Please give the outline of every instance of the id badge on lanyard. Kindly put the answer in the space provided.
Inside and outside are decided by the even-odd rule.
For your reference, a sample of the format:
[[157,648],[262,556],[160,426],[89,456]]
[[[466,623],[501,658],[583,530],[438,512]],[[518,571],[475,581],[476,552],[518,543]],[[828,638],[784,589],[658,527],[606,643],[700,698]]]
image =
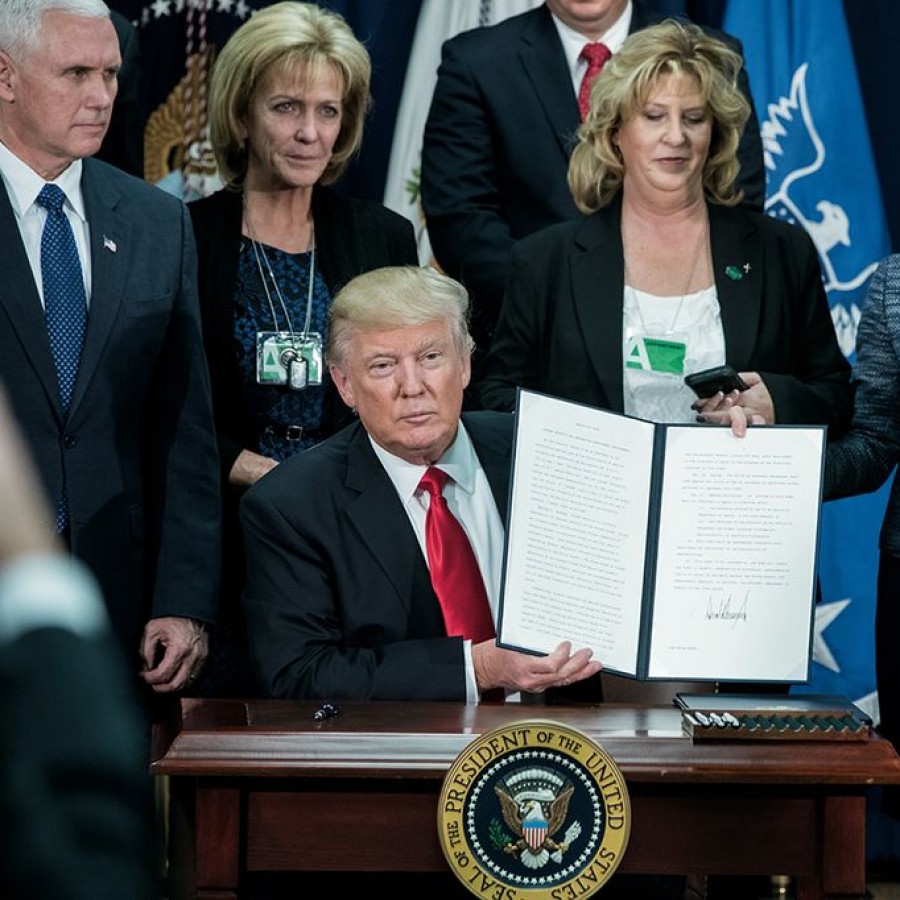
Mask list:
[[625,362],[626,368],[642,370],[659,374],[679,377],[683,377],[686,352],[686,335],[674,332],[663,337],[659,336],[636,334],[629,340]]
[[323,355],[321,334],[317,332],[299,334],[288,331],[259,331],[256,336],[257,358],[257,384],[286,385],[297,391],[309,386],[321,385],[322,381]]

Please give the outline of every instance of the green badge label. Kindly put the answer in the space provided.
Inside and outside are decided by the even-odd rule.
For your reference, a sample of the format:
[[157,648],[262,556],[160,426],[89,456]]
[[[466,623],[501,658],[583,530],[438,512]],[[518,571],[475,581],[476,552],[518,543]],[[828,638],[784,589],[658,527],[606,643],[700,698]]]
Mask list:
[[683,342],[669,340],[658,338],[643,337],[635,340],[626,360],[626,368],[639,369],[675,375],[683,375],[686,348]]

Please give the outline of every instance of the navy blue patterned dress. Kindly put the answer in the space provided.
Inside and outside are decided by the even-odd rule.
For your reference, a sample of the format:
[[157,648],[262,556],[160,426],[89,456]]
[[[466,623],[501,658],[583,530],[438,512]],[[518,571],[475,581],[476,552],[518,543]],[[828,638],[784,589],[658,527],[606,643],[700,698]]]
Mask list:
[[[320,441],[326,373],[323,365],[322,384],[295,391],[286,385],[258,384],[256,380],[257,332],[288,331],[303,332],[306,319],[311,252],[292,254],[264,244],[256,244],[260,252],[259,265],[251,241],[244,238],[239,259],[235,297],[235,347],[240,371],[246,385],[249,420],[255,421],[258,445],[255,450],[263,455],[282,461],[299,450],[305,449]],[[314,276],[310,331],[320,334],[323,347],[327,342],[327,320],[331,296],[317,266]],[[286,426],[300,426],[303,436],[297,441],[286,437]],[[269,275],[269,267],[276,281],[287,311],[287,317]],[[262,282],[261,267],[270,293],[268,299]]]

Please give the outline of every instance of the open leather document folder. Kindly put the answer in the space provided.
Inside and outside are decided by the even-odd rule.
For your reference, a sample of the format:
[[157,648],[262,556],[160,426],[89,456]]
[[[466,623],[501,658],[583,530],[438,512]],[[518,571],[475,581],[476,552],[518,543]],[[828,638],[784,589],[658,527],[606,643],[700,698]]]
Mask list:
[[805,683],[810,672],[825,433],[824,427],[775,426],[750,428],[745,438],[735,438],[729,428],[694,424],[662,425],[520,389],[498,632],[500,645],[536,653],[550,653],[563,639],[592,649],[606,671],[645,680]]

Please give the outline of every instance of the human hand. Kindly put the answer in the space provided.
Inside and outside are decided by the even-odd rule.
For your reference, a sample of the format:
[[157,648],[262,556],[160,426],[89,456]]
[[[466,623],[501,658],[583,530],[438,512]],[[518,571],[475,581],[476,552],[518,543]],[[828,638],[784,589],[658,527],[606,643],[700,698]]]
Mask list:
[[194,682],[202,667],[208,654],[208,636],[202,624],[189,618],[173,617],[158,617],[150,620],[145,627],[140,652],[143,665],[141,677],[155,691],[161,693],[180,691]]
[[593,651],[584,647],[573,654],[571,642],[564,641],[551,653],[545,656],[536,656],[498,647],[493,639],[473,646],[472,651],[476,680],[480,691],[496,688],[503,688],[508,691],[522,691],[539,694],[550,688],[572,684],[597,674],[602,668],[602,663],[592,659]]
[[40,484],[27,447],[15,420],[4,391],[0,388],[0,511],[0,565],[20,556],[31,553],[63,550],[55,533],[52,513]]
[[236,486],[249,487],[278,465],[278,461],[249,450],[245,449],[237,456],[229,474],[229,483]]
[[720,392],[709,398],[695,400],[691,407],[698,413],[697,421],[712,424],[730,426],[736,437],[745,437],[748,425],[763,425],[775,423],[774,402],[761,376],[756,372],[741,372],[740,375],[749,387],[743,391],[734,390],[726,394]]

